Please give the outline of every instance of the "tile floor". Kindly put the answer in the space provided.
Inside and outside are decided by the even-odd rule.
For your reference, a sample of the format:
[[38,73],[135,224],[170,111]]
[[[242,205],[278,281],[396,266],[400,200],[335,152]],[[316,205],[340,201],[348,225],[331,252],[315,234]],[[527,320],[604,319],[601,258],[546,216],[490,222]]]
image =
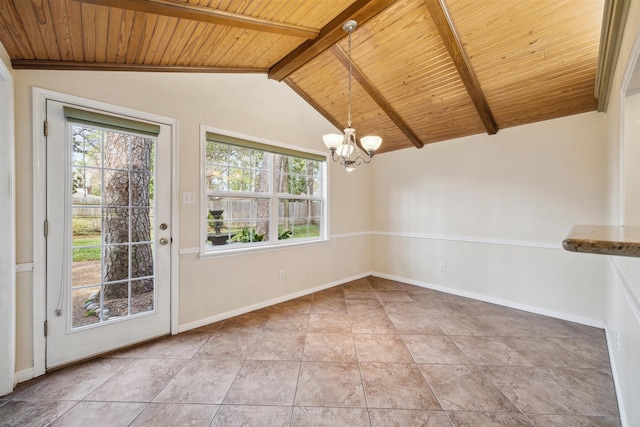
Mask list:
[[0,398],[0,426],[375,426],[620,426],[618,411],[604,334],[601,330],[373,277],[369,277],[311,295],[70,367],[19,385],[13,394]]

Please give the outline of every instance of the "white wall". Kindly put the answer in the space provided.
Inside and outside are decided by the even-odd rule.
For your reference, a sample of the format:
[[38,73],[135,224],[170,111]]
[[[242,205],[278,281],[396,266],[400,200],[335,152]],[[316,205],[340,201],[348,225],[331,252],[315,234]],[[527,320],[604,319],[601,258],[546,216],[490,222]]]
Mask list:
[[[570,253],[561,250],[561,242],[575,224],[599,224],[603,222],[606,173],[606,149],[603,132],[604,115],[593,112],[502,130],[493,136],[476,135],[427,146],[420,150],[408,149],[380,156],[374,166],[373,193],[374,230],[372,264],[376,272],[453,292],[502,303],[564,318],[601,326],[604,318],[604,262],[596,256]],[[440,263],[445,263],[445,272],[440,272]]]
[[[640,31],[640,2],[632,1],[630,7],[614,76],[606,123],[606,136],[608,144],[608,179],[607,206],[608,224],[639,225],[640,212],[636,204],[638,187],[637,182],[637,172],[640,168],[640,106],[637,100],[638,94],[627,100],[620,94],[624,75],[629,63],[634,42],[638,39]],[[640,426],[640,259],[624,257],[607,257],[605,328],[607,333],[623,425],[632,426]],[[636,120],[629,123],[628,118]],[[627,120],[622,120],[626,114]]]
[[[250,75],[89,72],[39,71],[16,71],[16,117],[18,212],[18,263],[33,262],[32,226],[32,112],[31,91],[34,86],[179,119],[179,190],[199,192],[199,125],[202,124],[306,148],[323,150],[322,134],[336,131],[331,125],[284,84],[268,80],[265,75]],[[213,259],[201,259],[192,251],[199,247],[199,205],[180,205],[179,234],[180,261],[179,320],[181,330],[186,329],[252,305],[316,287],[332,284],[370,271],[370,236],[358,234],[370,229],[371,216],[369,210],[370,190],[368,169],[359,170],[348,177],[338,166],[330,165],[330,233],[338,236],[329,243],[292,249]],[[17,369],[28,369],[32,362],[32,275],[28,273],[18,283],[18,330]],[[284,268],[287,279],[280,281],[278,272]],[[344,259],[352,259],[350,264],[343,263]]]
[[0,219],[0,239],[2,243],[0,250],[0,396],[13,391],[15,364],[15,333],[16,328],[15,315],[16,295],[15,250],[15,177],[14,154],[13,72],[7,53],[0,43]]

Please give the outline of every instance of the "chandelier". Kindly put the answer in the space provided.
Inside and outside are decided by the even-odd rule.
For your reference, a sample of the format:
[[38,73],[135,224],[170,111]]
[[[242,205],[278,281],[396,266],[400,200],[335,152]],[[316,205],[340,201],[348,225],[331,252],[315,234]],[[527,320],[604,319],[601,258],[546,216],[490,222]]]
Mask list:
[[352,94],[352,72],[351,49],[351,33],[357,28],[357,22],[353,20],[349,20],[343,24],[342,29],[348,33],[348,61],[349,65],[348,92],[348,116],[347,127],[344,131],[344,134],[328,134],[323,136],[324,143],[331,152],[332,160],[342,165],[347,172],[352,172],[359,165],[363,163],[370,163],[374,154],[374,151],[380,147],[383,138],[377,136],[365,136],[360,139],[361,146],[366,152],[362,151],[356,142],[356,131],[352,126],[351,114]]

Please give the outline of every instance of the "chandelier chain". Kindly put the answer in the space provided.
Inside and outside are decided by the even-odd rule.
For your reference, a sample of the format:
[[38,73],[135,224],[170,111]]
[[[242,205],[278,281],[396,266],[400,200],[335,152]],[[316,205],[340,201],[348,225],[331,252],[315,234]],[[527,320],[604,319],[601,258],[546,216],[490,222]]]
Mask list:
[[351,30],[348,33],[348,53],[349,67],[348,90],[348,128],[351,128],[352,124],[351,115],[352,93],[352,72],[351,49]]

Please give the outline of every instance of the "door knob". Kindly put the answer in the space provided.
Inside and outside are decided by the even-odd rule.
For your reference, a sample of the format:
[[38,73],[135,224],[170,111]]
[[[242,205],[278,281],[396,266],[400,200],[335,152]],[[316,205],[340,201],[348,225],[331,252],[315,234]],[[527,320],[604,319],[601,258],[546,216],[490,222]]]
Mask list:
[[166,238],[161,238],[159,242],[160,242],[161,245],[167,245],[169,242],[170,241]]

